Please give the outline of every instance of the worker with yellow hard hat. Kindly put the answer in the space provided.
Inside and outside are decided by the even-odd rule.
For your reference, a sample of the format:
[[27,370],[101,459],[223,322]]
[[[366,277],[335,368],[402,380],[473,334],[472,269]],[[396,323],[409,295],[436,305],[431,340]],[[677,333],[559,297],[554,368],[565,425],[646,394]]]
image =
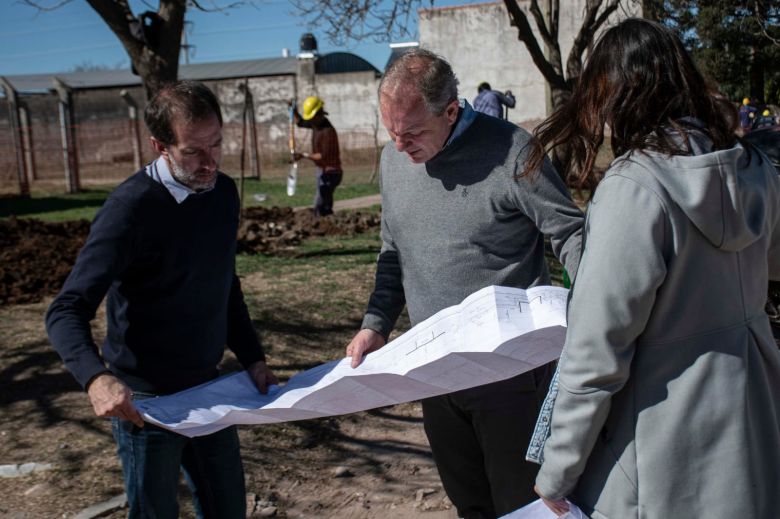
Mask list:
[[753,126],[753,130],[775,126],[776,122],[775,118],[768,108],[765,108],[760,116],[756,117]]
[[750,132],[753,129],[755,120],[757,113],[757,108],[752,105],[750,98],[744,97],[742,101],[742,104],[739,108],[739,116],[740,124],[743,134]]
[[303,104],[303,113],[302,118],[307,121],[311,120],[323,109],[324,103],[321,98],[315,96],[311,96],[306,98]]
[[338,134],[326,115],[328,115],[324,108],[324,102],[319,96],[309,96],[304,101],[302,106],[303,114],[299,114],[296,108],[292,102],[294,120],[298,127],[312,129],[312,141],[311,152],[295,153],[295,160],[304,159],[310,160],[316,165],[317,190],[314,202],[314,213],[318,216],[325,216],[333,213],[333,195],[336,188],[341,182],[343,175],[341,166]]

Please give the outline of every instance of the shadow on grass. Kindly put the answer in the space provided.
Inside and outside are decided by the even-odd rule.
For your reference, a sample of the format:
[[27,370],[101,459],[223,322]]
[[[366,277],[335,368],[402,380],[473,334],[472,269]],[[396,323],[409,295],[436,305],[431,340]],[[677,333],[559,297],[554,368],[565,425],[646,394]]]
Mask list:
[[[65,369],[59,356],[52,350],[47,341],[41,341],[26,346],[24,350],[17,350],[2,359],[5,368],[0,371],[0,407],[3,411],[4,420],[23,420],[29,422],[33,428],[45,428],[65,422],[73,422],[83,429],[104,436],[106,431],[97,426],[97,418],[79,419],[68,415],[55,401],[64,394],[73,393],[84,399],[84,404],[88,406],[87,396],[71,375]],[[26,403],[34,403],[34,410],[24,406],[25,416],[13,416],[8,410],[16,405]]]
[[381,251],[379,247],[365,247],[363,248],[333,248],[309,251],[297,253],[292,256],[293,258],[297,259],[319,257],[345,256],[355,255],[377,254]]
[[308,341],[320,338],[325,334],[356,332],[359,330],[362,321],[358,319],[349,319],[322,325],[313,323],[305,320],[304,316],[300,314],[296,314],[285,319],[276,312],[266,310],[262,310],[258,319],[253,321],[254,327],[264,333],[279,333],[299,337]]
[[6,407],[14,403],[26,400],[36,400],[42,395],[53,397],[63,393],[81,391],[73,377],[62,368],[62,363],[58,355],[49,347],[47,342],[42,341],[31,345],[23,351],[17,349],[14,355],[5,356],[3,363],[7,366],[0,371],[0,407]]
[[389,412],[393,407],[385,407],[383,408],[379,408],[366,411],[369,414],[376,417],[383,418],[406,423],[422,424],[422,418],[407,416],[400,415]]
[[108,195],[108,191],[98,190],[89,190],[70,196],[54,196],[42,198],[0,197],[0,218],[5,218],[11,216],[21,217],[26,215],[47,213],[101,207]]
[[[279,459],[289,458],[291,452],[317,449],[326,450],[329,454],[330,462],[348,462],[351,466],[360,465],[367,468],[374,474],[382,474],[386,471],[382,461],[382,454],[402,454],[414,456],[429,460],[433,458],[428,446],[400,440],[378,438],[374,439],[366,439],[346,434],[341,431],[341,422],[346,419],[351,419],[352,414],[345,417],[328,417],[252,427],[253,440],[263,447],[255,450],[249,445],[244,445],[243,453],[244,458],[260,464],[269,463],[275,464]],[[389,415],[391,420],[401,420],[405,423],[407,418]],[[303,454],[300,459],[306,459]]]

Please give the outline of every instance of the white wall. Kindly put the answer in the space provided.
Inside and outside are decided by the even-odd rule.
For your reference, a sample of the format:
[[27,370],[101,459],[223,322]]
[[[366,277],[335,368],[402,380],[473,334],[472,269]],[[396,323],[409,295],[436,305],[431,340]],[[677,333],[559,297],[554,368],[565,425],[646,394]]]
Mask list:
[[[287,101],[297,96],[298,109],[302,110],[303,100],[309,95],[319,95],[324,101],[326,110],[332,123],[339,133],[341,149],[367,148],[374,145],[377,105],[377,89],[379,81],[374,72],[354,72],[337,74],[317,75],[313,83],[314,91],[294,76],[275,76],[250,78],[248,84],[254,100],[256,121],[261,145],[270,150],[283,151],[287,149],[289,123]],[[243,94],[238,88],[245,80],[223,80],[216,83],[214,87],[221,104],[226,126],[240,127],[244,100]],[[226,152],[237,152],[240,146],[240,132],[235,129],[225,135]],[[309,146],[310,132],[305,129],[296,129],[296,134],[302,145]],[[380,125],[378,134],[382,143],[386,141],[385,132]]]
[[376,131],[381,143],[387,140],[386,133],[377,118],[378,103],[377,92],[379,81],[374,72],[356,72],[350,73],[320,75],[316,77],[316,87],[318,95],[324,100],[329,119],[339,133],[340,146],[346,149],[370,147],[374,145],[373,137]]
[[[492,88],[502,91],[511,90],[517,99],[516,107],[509,111],[509,119],[516,123],[532,123],[544,118],[546,114],[546,100],[545,81],[533,62],[524,44],[517,37],[517,29],[510,25],[510,18],[502,1],[480,4],[419,10],[419,29],[421,46],[440,54],[450,62],[460,82],[460,95],[471,102],[477,93],[477,86],[484,81],[490,83]],[[575,35],[580,26],[586,0],[561,0],[559,38],[564,69]],[[529,1],[519,0],[520,7],[524,10],[541,46],[533,16],[528,11]],[[619,11],[611,19],[619,19],[627,15]]]

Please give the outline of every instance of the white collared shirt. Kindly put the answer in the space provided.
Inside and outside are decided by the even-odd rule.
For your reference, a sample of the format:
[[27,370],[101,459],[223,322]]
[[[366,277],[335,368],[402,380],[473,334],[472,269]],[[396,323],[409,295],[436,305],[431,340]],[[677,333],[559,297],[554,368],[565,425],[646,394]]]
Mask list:
[[[158,159],[152,162],[145,167],[145,173],[151,178],[164,186],[174,198],[179,205],[189,196],[198,192],[178,182],[173,176],[170,170],[167,160],[162,155]],[[214,188],[200,191],[200,193],[209,191]]]

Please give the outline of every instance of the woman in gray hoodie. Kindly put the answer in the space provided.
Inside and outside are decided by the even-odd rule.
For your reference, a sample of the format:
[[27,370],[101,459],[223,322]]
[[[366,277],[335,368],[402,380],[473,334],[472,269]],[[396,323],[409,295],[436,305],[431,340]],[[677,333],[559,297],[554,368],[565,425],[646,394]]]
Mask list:
[[[569,306],[568,330],[551,419],[551,433],[545,444],[536,490],[554,512],[565,512],[568,499],[593,518],[777,518],[780,495],[780,355],[764,310],[768,279],[780,279],[780,180],[767,157],[738,141],[734,134],[738,120],[735,108],[703,79],[677,37],[666,26],[632,18],[607,31],[596,46],[569,101],[542,125],[527,171],[534,171],[546,152],[565,142],[573,146],[573,168],[580,187],[597,187],[586,218],[583,254]],[[599,183],[594,161],[609,126],[615,159]]]

